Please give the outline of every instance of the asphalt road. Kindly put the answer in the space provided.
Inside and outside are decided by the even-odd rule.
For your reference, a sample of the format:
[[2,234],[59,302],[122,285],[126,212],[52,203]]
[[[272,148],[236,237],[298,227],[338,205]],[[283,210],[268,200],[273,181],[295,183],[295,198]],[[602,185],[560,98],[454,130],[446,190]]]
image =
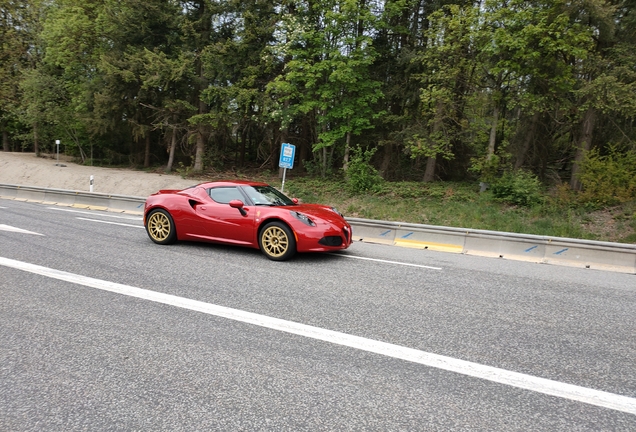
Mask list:
[[[139,217],[0,199],[0,431],[149,430],[383,430],[569,430],[636,430],[636,414],[550,394],[475,376],[469,369],[457,373],[393,356],[404,346],[417,356],[439,355],[497,369],[504,376],[509,372],[607,393],[636,408],[636,276],[630,275],[357,243],[344,253],[302,255],[286,263],[270,262],[256,250],[193,243],[159,246],[149,241]],[[341,335],[389,345],[388,354],[378,354],[329,339]],[[309,326],[325,338],[277,330],[268,324],[277,319]],[[217,305],[257,315],[256,324],[215,315]],[[205,309],[193,310],[178,299],[197,300]],[[130,295],[138,288],[149,294],[147,300]],[[105,291],[112,285],[124,293]]]

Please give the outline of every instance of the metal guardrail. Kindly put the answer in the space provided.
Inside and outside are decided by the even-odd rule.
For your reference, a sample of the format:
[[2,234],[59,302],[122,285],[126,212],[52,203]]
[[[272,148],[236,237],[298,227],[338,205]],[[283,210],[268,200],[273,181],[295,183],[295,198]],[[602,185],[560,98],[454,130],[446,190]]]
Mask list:
[[[356,218],[346,218],[353,228],[354,239],[360,241],[393,245],[397,246],[499,258],[603,270],[625,273],[636,274],[636,245],[502,232],[437,226],[372,220]],[[142,214],[146,197],[141,197],[65,190],[6,184],[0,184],[0,198],[92,209]]]
[[605,270],[625,273],[636,274],[636,244],[627,244],[502,232],[382,221],[353,218],[346,218],[353,227],[354,236],[356,240],[416,248],[525,261]]
[[0,198],[5,198],[23,201],[37,202],[49,204],[101,210],[109,210],[142,214],[144,205],[146,198],[142,197],[77,191],[17,185],[7,184],[0,184]]

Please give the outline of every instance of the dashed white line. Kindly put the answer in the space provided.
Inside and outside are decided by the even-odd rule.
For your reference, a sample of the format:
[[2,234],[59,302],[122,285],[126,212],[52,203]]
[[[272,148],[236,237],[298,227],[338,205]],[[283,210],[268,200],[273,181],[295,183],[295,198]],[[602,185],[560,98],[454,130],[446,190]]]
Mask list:
[[145,228],[144,226],[128,224],[120,223],[95,219],[81,218],[83,217],[78,217],[75,219],[81,220],[95,222],[114,225],[129,227],[146,229]]
[[0,257],[0,265],[52,278],[120,294],[186,309],[250,324],[387,356],[502,384],[623,412],[636,415],[636,399],[611,393],[519,373],[383,342],[271,317],[148,290],[87,277],[32,264]]
[[379,262],[388,264],[392,264],[406,266],[436,270],[442,270],[442,268],[430,266],[402,262],[371,258],[358,256],[339,253],[332,253],[332,255],[349,258],[363,260]]

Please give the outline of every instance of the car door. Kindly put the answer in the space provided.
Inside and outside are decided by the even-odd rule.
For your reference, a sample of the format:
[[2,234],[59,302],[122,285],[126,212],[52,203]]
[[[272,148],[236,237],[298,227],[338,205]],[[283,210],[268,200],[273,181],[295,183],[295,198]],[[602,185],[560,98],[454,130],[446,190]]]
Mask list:
[[208,193],[210,200],[195,207],[195,211],[205,230],[208,236],[213,240],[239,244],[247,244],[251,245],[255,243],[254,230],[254,211],[246,206],[242,210],[229,206],[230,201],[239,200],[245,203],[246,199],[237,186],[221,186],[208,189]]

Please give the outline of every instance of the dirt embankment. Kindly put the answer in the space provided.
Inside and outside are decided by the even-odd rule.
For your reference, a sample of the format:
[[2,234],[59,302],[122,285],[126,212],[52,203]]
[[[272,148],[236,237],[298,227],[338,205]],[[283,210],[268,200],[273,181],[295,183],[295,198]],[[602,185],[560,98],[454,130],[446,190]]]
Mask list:
[[90,187],[90,176],[94,175],[94,192],[145,197],[161,189],[181,189],[196,184],[198,180],[184,179],[177,175],[171,175],[150,173],[128,169],[92,167],[75,164],[67,157],[60,155],[60,162],[58,167],[55,155],[36,157],[34,153],[0,152],[0,183],[72,190],[88,192]]

